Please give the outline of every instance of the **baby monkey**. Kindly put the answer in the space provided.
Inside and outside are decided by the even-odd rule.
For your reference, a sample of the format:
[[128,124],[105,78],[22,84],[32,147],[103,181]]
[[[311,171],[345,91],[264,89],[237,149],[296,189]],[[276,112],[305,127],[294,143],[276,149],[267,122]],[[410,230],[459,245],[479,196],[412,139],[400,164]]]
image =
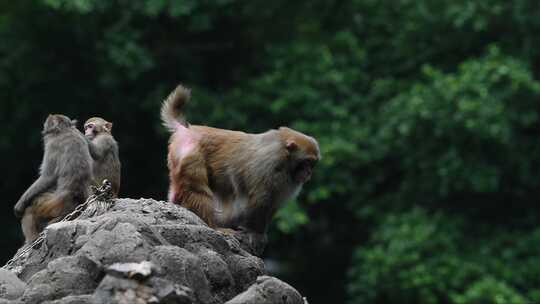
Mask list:
[[161,117],[164,125],[173,133],[170,139],[168,158],[170,180],[169,201],[182,205],[194,212],[213,228],[241,229],[264,234],[274,214],[282,204],[299,193],[303,184],[311,178],[313,168],[320,159],[320,150],[317,141],[311,137],[289,128],[284,127],[258,134],[252,134],[203,126],[189,125],[185,120],[182,112],[184,105],[190,100],[190,91],[180,84],[162,104]]
[[119,158],[119,151],[118,144],[112,135],[112,128],[113,124],[100,117],[92,117],[85,122],[84,127],[85,135],[88,140],[90,155],[94,161],[92,166],[94,179],[93,180],[94,186],[100,186],[105,178],[111,182],[112,188],[113,198],[117,198],[120,187],[121,177],[121,164]]
[[76,122],[68,117],[61,114],[49,115],[44,124],[43,130],[44,154],[40,169],[40,176],[24,193],[14,207],[15,216],[22,217],[21,224],[26,243],[32,242],[48,224],[59,220],[64,216],[75,209],[77,205],[85,202],[89,194],[89,188],[92,177],[92,160],[90,155],[87,141],[76,127]]

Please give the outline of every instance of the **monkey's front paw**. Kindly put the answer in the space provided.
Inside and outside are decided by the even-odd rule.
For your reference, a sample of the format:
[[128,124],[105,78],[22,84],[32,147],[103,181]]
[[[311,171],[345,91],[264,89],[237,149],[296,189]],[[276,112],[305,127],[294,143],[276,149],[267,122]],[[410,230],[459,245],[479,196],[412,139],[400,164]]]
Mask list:
[[13,212],[14,210],[14,215],[18,218],[22,218],[22,217],[24,214],[26,208],[22,202],[18,202],[14,207]]

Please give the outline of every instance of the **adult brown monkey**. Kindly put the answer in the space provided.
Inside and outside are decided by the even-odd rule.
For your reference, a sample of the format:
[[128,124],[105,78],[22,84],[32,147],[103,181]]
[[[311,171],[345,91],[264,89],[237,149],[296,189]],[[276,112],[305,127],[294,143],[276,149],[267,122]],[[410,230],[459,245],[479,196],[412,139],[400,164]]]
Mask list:
[[93,166],[94,186],[101,186],[104,179],[110,180],[112,187],[113,198],[118,197],[121,179],[121,164],[119,158],[119,151],[118,144],[112,135],[112,130],[113,124],[100,117],[94,117],[87,120],[84,125],[85,135],[89,142],[90,153],[94,161]]
[[42,133],[44,145],[44,154],[40,169],[40,176],[24,193],[14,207],[15,216],[22,217],[21,224],[26,243],[33,241],[48,223],[54,222],[70,212],[79,204],[85,202],[89,194],[89,188],[92,178],[92,161],[86,139],[76,128],[76,122],[65,115],[56,114],[47,116]]
[[185,104],[190,98],[190,91],[179,85],[162,104],[161,115],[163,123],[173,134],[170,140],[168,158],[168,165],[170,173],[170,182],[169,201],[179,204],[191,210],[201,217],[210,226],[216,228],[240,228],[259,233],[265,233],[273,215],[282,204],[300,191],[301,187],[310,177],[314,166],[320,158],[320,151],[317,141],[313,138],[291,129],[284,127],[258,134],[251,134],[202,126],[188,125],[183,116],[182,111]]

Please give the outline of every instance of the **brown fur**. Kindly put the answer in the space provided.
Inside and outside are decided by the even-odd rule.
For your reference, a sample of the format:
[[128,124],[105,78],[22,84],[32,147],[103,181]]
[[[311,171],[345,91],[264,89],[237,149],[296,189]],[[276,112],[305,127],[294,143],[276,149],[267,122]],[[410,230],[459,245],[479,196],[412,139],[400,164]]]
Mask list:
[[313,167],[320,158],[320,151],[315,139],[299,132],[285,127],[258,134],[252,134],[203,126],[190,126],[186,123],[182,113],[183,106],[189,101],[190,91],[179,85],[163,103],[161,114],[164,125],[173,132],[169,145],[168,162],[170,181],[169,200],[190,209],[198,215],[211,227],[234,228],[243,228],[257,232],[265,232],[273,215],[284,202],[297,194],[303,183],[309,179]]
[[120,187],[121,179],[121,164],[119,158],[119,151],[118,144],[112,134],[112,128],[113,124],[100,117],[94,117],[87,120],[84,125],[85,131],[85,135],[88,141],[90,153],[94,161],[92,168],[94,177],[93,184],[99,187],[105,178],[111,182],[113,197],[117,198]]

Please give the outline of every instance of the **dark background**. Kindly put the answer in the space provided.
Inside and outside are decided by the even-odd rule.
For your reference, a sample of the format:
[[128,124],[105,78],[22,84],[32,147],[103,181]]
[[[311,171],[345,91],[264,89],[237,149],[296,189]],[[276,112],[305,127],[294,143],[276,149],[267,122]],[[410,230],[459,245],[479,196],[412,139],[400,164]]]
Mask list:
[[540,303],[540,238],[538,197],[540,182],[540,78],[540,1],[386,0],[237,1],[233,0],[134,1],[122,0],[0,0],[0,134],[2,219],[1,258],[5,263],[21,244],[22,234],[11,207],[36,177],[42,154],[40,129],[48,113],[63,113],[82,122],[90,116],[101,116],[114,122],[113,132],[120,144],[123,167],[122,197],[165,199],[167,190],[166,148],[168,135],[157,117],[161,101],[180,81],[194,90],[187,116],[192,123],[256,132],[287,125],[318,138],[324,158],[297,200],[286,205],[275,218],[265,256],[277,276],[299,289],[313,303]]

